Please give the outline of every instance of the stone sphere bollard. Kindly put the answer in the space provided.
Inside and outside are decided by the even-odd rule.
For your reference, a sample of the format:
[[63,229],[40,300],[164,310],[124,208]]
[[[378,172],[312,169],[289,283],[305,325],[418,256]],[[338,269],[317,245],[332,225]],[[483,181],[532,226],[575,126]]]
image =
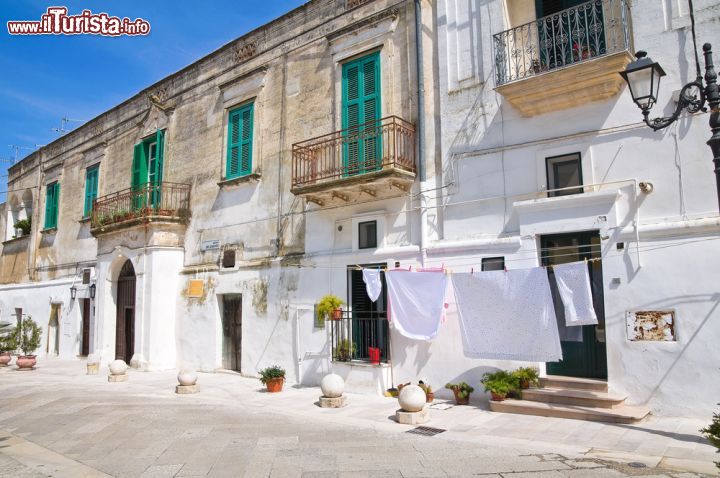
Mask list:
[[323,408],[340,408],[346,406],[346,396],[343,396],[344,388],[344,381],[342,377],[336,374],[329,374],[322,378],[320,385],[322,393],[322,395],[319,399],[319,406]]
[[342,396],[344,389],[344,381],[340,375],[334,374],[329,374],[322,378],[320,385],[323,395],[323,397],[332,398],[337,398]]
[[401,409],[407,412],[418,412],[422,410],[426,403],[426,394],[419,386],[413,385],[408,385],[403,387],[399,394],[398,399]]
[[177,376],[177,379],[179,383],[176,387],[176,394],[188,394],[197,393],[199,390],[197,383],[198,378],[197,374],[194,370],[190,369],[181,369]]
[[108,376],[108,382],[122,382],[127,381],[128,377],[127,371],[128,367],[126,363],[122,360],[113,360],[109,365],[110,374]]

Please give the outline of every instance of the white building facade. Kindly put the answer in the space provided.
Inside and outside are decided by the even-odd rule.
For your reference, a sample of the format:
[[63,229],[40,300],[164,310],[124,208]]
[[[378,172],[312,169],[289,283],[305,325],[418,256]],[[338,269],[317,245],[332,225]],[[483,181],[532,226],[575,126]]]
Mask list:
[[[117,357],[144,371],[189,366],[206,372],[230,368],[250,377],[272,363],[288,369],[288,381],[313,386],[331,369],[345,377],[349,390],[375,392],[421,378],[436,386],[464,380],[477,388],[484,372],[527,364],[466,358],[463,353],[457,316],[451,302],[440,334],[431,342],[401,337],[387,322],[387,300],[368,301],[359,267],[440,267],[458,272],[535,267],[590,258],[594,299],[600,322],[563,346],[564,362],[538,365],[543,373],[607,380],[611,389],[662,415],[708,416],[720,393],[717,364],[720,354],[711,339],[719,333],[716,280],[719,221],[705,113],[687,117],[657,134],[644,125],[618,74],[636,49],[646,48],[668,73],[656,111],[674,109],[671,94],[694,75],[684,2],[601,0],[583,2],[316,0],[237,40],[149,88],[22,161],[10,170],[11,195],[4,216],[6,235],[1,254],[0,319],[30,315],[44,327],[43,353],[69,358],[95,352],[107,363]],[[590,8],[596,21],[575,24],[576,32],[594,32],[561,51],[540,51],[549,39],[542,25],[559,28],[558,8]],[[695,2],[698,38],[717,43],[716,1]],[[320,298],[332,292],[347,303],[342,321],[321,324],[313,311]],[[10,225],[32,216],[33,232],[17,238]],[[381,349],[381,365],[370,364],[369,347]],[[352,361],[341,360],[344,339],[350,342]],[[647,335],[636,337],[636,326],[647,324]],[[77,197],[90,197],[91,211]]]

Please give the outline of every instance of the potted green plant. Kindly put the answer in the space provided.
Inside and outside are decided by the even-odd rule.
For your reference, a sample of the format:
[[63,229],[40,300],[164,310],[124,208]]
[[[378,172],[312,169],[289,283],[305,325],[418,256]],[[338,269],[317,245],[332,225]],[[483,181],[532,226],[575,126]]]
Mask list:
[[0,322],[0,367],[6,367],[10,362],[12,357],[11,352],[15,350],[16,346],[14,338],[15,328],[10,323],[4,322]]
[[32,354],[40,345],[42,330],[29,316],[22,320],[15,330],[14,337],[14,344],[24,353],[17,358],[16,363],[20,370],[32,370],[36,363],[36,355]]
[[351,361],[356,351],[356,345],[350,340],[345,339],[339,341],[336,348],[335,353],[334,359],[338,361]]
[[286,371],[281,367],[277,365],[274,365],[259,371],[261,384],[266,385],[268,393],[276,393],[282,391],[282,389],[285,378]]
[[431,403],[434,399],[434,393],[431,385],[421,380],[420,380],[418,386],[425,392],[426,396],[426,401],[427,403]]
[[341,306],[345,304],[343,300],[336,296],[329,293],[321,298],[317,306],[317,312],[319,317],[322,321],[327,320],[340,320],[342,317],[342,311]]
[[484,374],[481,383],[483,383],[486,392],[490,392],[492,401],[503,401],[509,393],[519,389],[519,380],[509,372],[503,370],[499,370],[491,373],[489,372]]
[[539,382],[539,370],[534,367],[521,367],[512,372],[513,377],[517,380],[521,389],[526,389],[531,386],[536,387]]
[[27,218],[18,221],[13,225],[16,230],[16,236],[21,237],[30,234],[31,230],[31,218]]
[[469,398],[470,394],[474,391],[474,388],[469,385],[465,382],[461,382],[456,384],[450,383],[445,384],[445,388],[453,391],[455,399],[457,405],[465,405],[469,404]]

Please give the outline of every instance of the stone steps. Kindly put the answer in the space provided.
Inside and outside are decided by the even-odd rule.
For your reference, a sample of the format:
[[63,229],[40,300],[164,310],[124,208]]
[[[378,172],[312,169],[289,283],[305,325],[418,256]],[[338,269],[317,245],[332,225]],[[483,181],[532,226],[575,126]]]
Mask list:
[[523,400],[566,405],[572,405],[601,408],[608,409],[612,409],[623,406],[626,396],[591,390],[551,388],[530,388],[522,391],[522,396]]
[[546,388],[568,389],[581,390],[587,390],[601,392],[608,392],[608,385],[606,381],[593,379],[559,376],[554,376],[541,377],[539,380],[540,386]]
[[501,402],[490,401],[490,409],[495,412],[501,412],[572,419],[616,423],[635,423],[645,418],[649,413],[649,408],[623,405],[611,409],[573,405],[541,402],[526,400],[517,400],[509,399]]

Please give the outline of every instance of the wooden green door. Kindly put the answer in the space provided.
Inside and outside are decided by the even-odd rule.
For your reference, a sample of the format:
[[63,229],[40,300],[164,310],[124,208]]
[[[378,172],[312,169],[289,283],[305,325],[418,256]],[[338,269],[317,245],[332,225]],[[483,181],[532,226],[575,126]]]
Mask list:
[[378,52],[343,64],[342,85],[342,126],[344,139],[343,144],[343,176],[350,176],[374,171],[382,167],[381,152],[381,131],[377,120],[381,119],[380,88],[380,57]]
[[[548,271],[560,331],[563,360],[558,362],[547,362],[547,374],[588,378],[607,379],[607,359],[606,355],[604,303],[601,261],[588,262],[594,308],[598,319],[598,325],[564,327],[564,310],[558,294],[552,270]],[[601,243],[597,232],[575,233],[541,236],[542,265],[547,266],[601,257],[600,253]]]
[[132,207],[136,210],[146,207],[161,208],[161,186],[163,179],[164,145],[164,130],[158,130],[155,134],[146,138],[134,146],[131,181],[132,199]]

